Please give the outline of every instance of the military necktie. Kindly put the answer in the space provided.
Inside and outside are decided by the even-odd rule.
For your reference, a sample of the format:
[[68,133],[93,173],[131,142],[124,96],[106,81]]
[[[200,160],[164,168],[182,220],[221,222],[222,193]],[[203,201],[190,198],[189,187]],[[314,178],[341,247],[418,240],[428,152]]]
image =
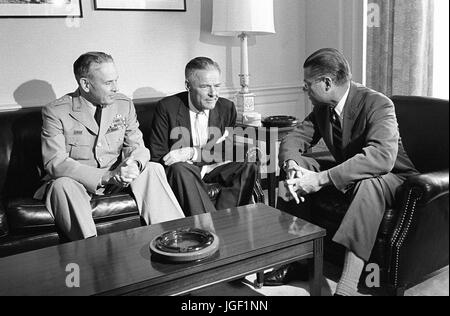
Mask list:
[[103,108],[99,105],[96,106],[95,116],[94,114],[95,121],[96,121],[98,126],[100,127],[101,120],[102,114],[102,112]]

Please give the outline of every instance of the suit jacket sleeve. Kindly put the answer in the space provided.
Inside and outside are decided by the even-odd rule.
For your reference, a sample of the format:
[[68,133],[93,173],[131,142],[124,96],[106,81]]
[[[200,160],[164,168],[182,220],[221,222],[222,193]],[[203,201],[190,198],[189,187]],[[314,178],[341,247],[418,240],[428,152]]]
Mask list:
[[367,114],[366,145],[361,152],[338,166],[329,170],[330,177],[336,188],[344,192],[348,191],[357,181],[384,175],[392,171],[394,167],[398,152],[399,133],[395,110],[393,103],[388,98],[377,98],[372,104],[368,105],[369,110]]
[[87,190],[92,193],[96,192],[98,186],[105,171],[100,169],[84,165],[69,157],[69,155],[66,150],[66,141],[63,126],[61,120],[58,116],[56,108],[49,106],[43,108],[42,112],[43,120],[43,125],[41,137],[42,143],[42,149],[43,161],[46,172],[54,179],[65,177],[70,178],[84,185]]
[[322,137],[319,131],[317,123],[315,117],[315,113],[311,113],[304,121],[297,126],[293,132],[292,132],[282,140],[280,147],[279,162],[280,166],[282,166],[286,160],[295,160],[301,167],[302,156],[308,150],[317,144]]
[[136,111],[133,103],[130,100],[130,109],[129,114],[127,118],[127,127],[124,139],[123,153],[125,157],[133,156],[133,158],[139,162],[143,168],[146,166],[150,159],[150,152],[145,146],[143,139],[143,135],[139,128]]
[[170,152],[170,130],[169,119],[167,111],[163,105],[163,104],[160,100],[157,105],[150,137],[150,145],[151,159],[153,162],[162,163],[162,159]]

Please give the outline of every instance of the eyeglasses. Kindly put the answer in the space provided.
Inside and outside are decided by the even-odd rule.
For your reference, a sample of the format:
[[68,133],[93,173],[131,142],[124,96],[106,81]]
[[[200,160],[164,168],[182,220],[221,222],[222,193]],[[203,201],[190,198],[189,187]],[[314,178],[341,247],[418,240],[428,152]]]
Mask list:
[[306,92],[310,89],[312,85],[323,80],[323,77],[318,77],[312,80],[314,81],[311,82],[305,79],[304,82],[304,84],[302,88],[304,92]]

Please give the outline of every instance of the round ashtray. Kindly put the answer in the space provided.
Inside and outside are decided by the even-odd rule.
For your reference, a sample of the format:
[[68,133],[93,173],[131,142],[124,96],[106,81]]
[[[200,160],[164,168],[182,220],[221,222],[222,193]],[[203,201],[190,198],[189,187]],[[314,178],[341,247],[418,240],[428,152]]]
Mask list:
[[297,118],[290,116],[273,116],[267,118],[262,121],[264,127],[276,127],[280,128],[285,127],[294,127],[299,124]]
[[172,262],[185,262],[201,260],[211,256],[219,249],[219,238],[213,233],[199,229],[193,229],[192,228],[166,232],[152,240],[150,244],[150,250],[152,254]]

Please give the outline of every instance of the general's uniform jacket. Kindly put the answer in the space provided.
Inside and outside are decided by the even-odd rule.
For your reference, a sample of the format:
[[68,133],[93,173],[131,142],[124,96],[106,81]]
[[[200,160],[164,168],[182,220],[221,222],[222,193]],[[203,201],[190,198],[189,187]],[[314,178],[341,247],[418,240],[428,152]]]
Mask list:
[[83,98],[78,91],[65,96],[46,106],[42,109],[43,125],[41,138],[42,146],[43,161],[47,176],[43,179],[48,182],[36,192],[35,198],[41,199],[44,195],[46,187],[51,180],[63,177],[67,177],[79,182],[91,193],[96,193],[102,177],[107,171],[112,170],[118,166],[122,160],[132,155],[144,168],[151,158],[149,150],[145,147],[133,103],[130,99],[123,95],[117,93],[114,104],[103,108],[100,128],[97,124],[89,107],[89,101]]

